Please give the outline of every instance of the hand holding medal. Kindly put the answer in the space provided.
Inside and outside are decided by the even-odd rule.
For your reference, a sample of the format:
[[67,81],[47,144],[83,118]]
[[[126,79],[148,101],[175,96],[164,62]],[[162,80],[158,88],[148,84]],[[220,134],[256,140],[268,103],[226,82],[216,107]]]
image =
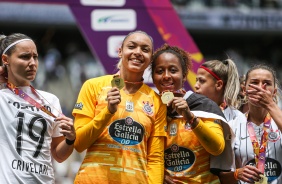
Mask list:
[[267,180],[268,178],[262,174],[260,173],[262,173],[259,169],[255,167],[250,165],[247,165],[241,168],[236,169],[234,173],[234,177],[236,180],[240,180],[248,183],[263,184],[267,184]]
[[[111,84],[113,88],[112,88],[108,91],[106,101],[108,101],[108,109],[110,112],[110,113],[114,114],[117,110],[118,105],[121,101],[121,98],[120,91],[118,91],[124,87],[124,81],[123,79],[118,76],[120,75],[114,75],[113,80],[112,78]],[[114,88],[115,87],[117,88]]]
[[72,119],[67,117],[63,115],[58,117],[54,120],[59,123],[59,128],[60,126],[61,130],[60,132],[65,136],[66,142],[69,145],[73,145],[76,138],[76,134],[74,126],[73,121]]

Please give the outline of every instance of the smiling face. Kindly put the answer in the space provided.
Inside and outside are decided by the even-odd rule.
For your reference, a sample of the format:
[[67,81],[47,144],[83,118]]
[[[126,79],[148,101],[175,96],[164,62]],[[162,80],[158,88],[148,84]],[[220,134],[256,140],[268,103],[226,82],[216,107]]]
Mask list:
[[159,91],[160,92],[167,90],[171,91],[175,91],[178,90],[183,87],[184,80],[185,78],[183,75],[182,68],[179,59],[174,54],[167,52],[163,52],[165,53],[160,54],[156,60],[155,61],[155,67],[152,75],[153,81],[156,87]]
[[38,64],[38,55],[36,46],[33,41],[29,40],[27,41],[23,41],[15,45],[15,49],[13,49],[13,51],[10,56],[4,55],[2,57],[3,62],[6,66],[7,64],[8,74],[8,81],[17,86],[25,86],[30,85],[30,81],[34,80],[36,75]]
[[150,63],[151,61],[153,49],[153,44],[150,38],[146,34],[138,32],[137,32],[128,36],[124,41],[122,46],[119,50],[118,56],[122,59],[122,63],[121,67],[127,72],[133,72],[137,73],[141,72],[143,73]]

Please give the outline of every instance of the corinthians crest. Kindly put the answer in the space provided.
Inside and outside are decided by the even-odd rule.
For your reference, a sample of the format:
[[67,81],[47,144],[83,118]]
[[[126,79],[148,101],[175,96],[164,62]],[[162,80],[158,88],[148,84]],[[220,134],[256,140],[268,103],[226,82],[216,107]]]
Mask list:
[[153,114],[153,108],[152,110],[153,104],[150,104],[149,101],[145,101],[147,102],[143,101],[143,108],[142,108],[145,113],[150,116],[154,115]]
[[275,142],[280,139],[280,134],[278,130],[274,131],[272,130],[274,129],[271,129],[268,134],[268,140],[272,142]]

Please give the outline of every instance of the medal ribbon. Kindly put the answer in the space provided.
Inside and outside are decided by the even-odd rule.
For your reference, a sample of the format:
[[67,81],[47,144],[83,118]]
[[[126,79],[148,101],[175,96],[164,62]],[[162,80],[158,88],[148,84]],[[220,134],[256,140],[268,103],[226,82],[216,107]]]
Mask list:
[[223,111],[227,108],[227,104],[226,101],[223,102],[219,105],[221,106],[219,106],[222,111]]
[[[260,145],[258,142],[252,123],[249,120],[247,123],[247,127],[253,147],[253,148],[255,155],[256,167],[263,173],[264,173],[265,167],[265,154],[267,145],[268,137],[268,131],[270,127],[271,117],[269,113],[265,116],[263,130],[264,131],[261,137]],[[248,120],[248,112],[246,115],[246,116]]]
[[164,94],[166,92],[171,92],[175,94],[176,93],[183,94],[183,96],[186,92],[186,90],[182,88],[180,89],[175,91],[171,90],[165,90],[160,93],[160,95]]
[[[57,117],[52,113],[49,111],[48,111],[46,107],[40,104],[28,95],[22,90],[19,88],[18,88],[11,83],[8,82],[6,86],[8,86],[6,87],[12,91],[12,92],[20,97],[31,104],[32,105],[33,105],[37,108],[41,110],[47,114],[55,118]],[[32,91],[35,95],[39,97],[35,90],[32,86],[30,86]]]

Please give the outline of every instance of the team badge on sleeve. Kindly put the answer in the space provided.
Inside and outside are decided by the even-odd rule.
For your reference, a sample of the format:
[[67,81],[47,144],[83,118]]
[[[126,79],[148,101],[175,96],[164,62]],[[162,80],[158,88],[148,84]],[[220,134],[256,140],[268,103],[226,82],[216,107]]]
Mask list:
[[82,102],[78,103],[76,103],[74,107],[74,109],[77,109],[82,110],[83,106]]

